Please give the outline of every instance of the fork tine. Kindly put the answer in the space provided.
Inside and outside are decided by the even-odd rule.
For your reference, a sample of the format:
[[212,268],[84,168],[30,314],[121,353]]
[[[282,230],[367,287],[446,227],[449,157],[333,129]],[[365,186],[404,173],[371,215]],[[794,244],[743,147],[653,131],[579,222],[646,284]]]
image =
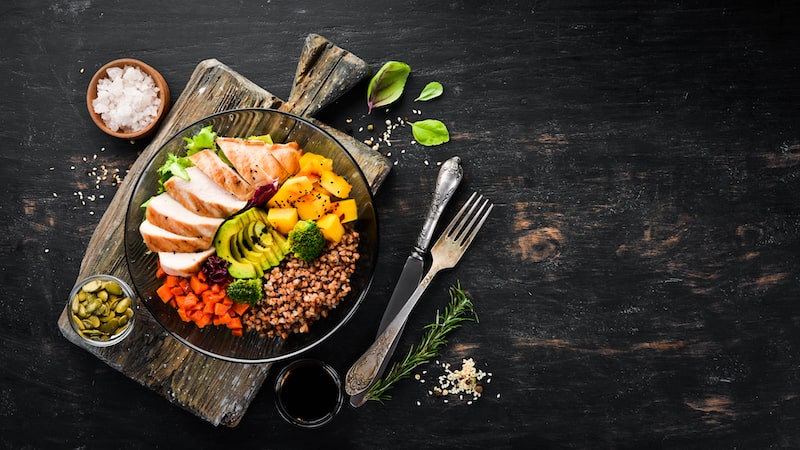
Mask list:
[[457,213],[442,233],[442,236],[451,236],[454,228],[459,225],[459,230],[456,231],[456,235],[460,231],[462,223],[463,218],[468,208],[470,208],[472,202],[475,197],[478,193],[474,191],[467,201]]
[[473,225],[477,215],[476,210],[480,204],[483,196],[474,192],[462,210],[469,208],[468,210],[464,211],[464,214],[458,216],[456,228],[450,236],[455,242],[458,242]]
[[487,199],[484,199],[479,209],[469,222],[469,226],[464,229],[465,234],[459,237],[457,243],[465,250],[472,242],[493,208],[493,204]]

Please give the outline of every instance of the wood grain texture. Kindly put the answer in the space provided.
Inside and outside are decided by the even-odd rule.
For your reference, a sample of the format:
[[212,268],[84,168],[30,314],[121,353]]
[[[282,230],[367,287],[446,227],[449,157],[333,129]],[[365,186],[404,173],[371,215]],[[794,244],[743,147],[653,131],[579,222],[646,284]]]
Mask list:
[[[68,307],[64,309],[58,320],[59,328],[67,339],[88,351],[122,373],[157,392],[172,402],[215,425],[236,426],[267,376],[272,364],[246,364],[225,362],[194,351],[173,337],[156,321],[145,307],[140,305],[134,330],[123,344],[100,349],[87,344],[70,328]],[[284,102],[216,60],[201,61],[153,140],[134,164],[126,181],[122,183],[95,231],[83,258],[78,279],[96,273],[110,273],[131,284],[124,249],[124,219],[135,182],[150,159],[169,138],[189,124],[217,112],[246,107],[261,107],[294,111],[294,107],[286,108]],[[341,69],[336,78],[328,74],[322,75],[328,85],[318,85],[313,91],[324,98],[314,101],[314,106],[302,106],[302,113],[312,113],[340,95],[344,86],[356,84],[366,73],[362,65]],[[362,143],[349,141],[348,147],[354,157],[368,162],[361,169],[371,175],[370,184],[376,191],[389,169],[382,157]],[[335,61],[321,61],[308,55],[316,48],[337,49],[332,43],[318,36],[309,37],[301,59],[306,73],[300,74],[304,85],[313,84],[312,67],[322,68],[340,65]]]

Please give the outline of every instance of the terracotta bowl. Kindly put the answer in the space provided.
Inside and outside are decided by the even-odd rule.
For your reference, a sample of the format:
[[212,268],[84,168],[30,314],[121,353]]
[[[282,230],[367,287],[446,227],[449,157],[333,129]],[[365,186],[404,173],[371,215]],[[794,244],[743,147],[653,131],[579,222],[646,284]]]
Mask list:
[[[92,78],[89,84],[86,97],[89,113],[95,123],[101,130],[110,135],[119,138],[132,140],[145,137],[153,133],[168,111],[170,104],[170,94],[168,86],[162,75],[152,67],[141,61],[130,58],[125,58],[112,61],[106,64],[99,69]],[[129,66],[138,68],[151,77],[159,91],[158,95],[161,101],[156,116],[152,122],[140,130],[133,132],[126,132],[119,130],[111,130],[106,124],[100,115],[95,112],[92,103],[97,97],[97,87],[100,80],[107,77],[107,69],[114,67],[122,68],[125,66]]]

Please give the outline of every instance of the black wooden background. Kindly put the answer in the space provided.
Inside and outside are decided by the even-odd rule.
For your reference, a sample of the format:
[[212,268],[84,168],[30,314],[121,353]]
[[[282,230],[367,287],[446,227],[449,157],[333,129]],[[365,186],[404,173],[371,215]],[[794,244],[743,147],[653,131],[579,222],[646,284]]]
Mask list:
[[[800,307],[797,300],[800,240],[800,83],[800,5],[790,1],[616,1],[289,2],[12,0],[0,4],[0,184],[0,237],[0,448],[653,448],[795,448],[800,446]],[[371,342],[389,294],[422,223],[440,161],[461,155],[466,177],[454,203],[461,203],[472,189],[486,193],[497,205],[486,227],[457,268],[438,276],[411,318],[400,348],[411,346],[447,300],[447,287],[460,281],[474,301],[480,320],[455,331],[439,360],[456,365],[470,357],[492,377],[478,402],[444,401],[427,394],[440,369],[434,364],[424,367],[426,384],[411,379],[395,386],[391,402],[344,409],[331,425],[315,431],[295,429],[280,419],[266,384],[237,428],[215,428],[128,379],[61,337],[56,324],[91,234],[114,193],[114,174],[122,178],[148,140],[131,143],[104,136],[91,122],[85,106],[86,87],[96,68],[117,57],[138,57],[162,71],[176,99],[198,61],[214,57],[280,97],[287,98],[303,40],[308,33],[319,33],[367,61],[375,71],[387,60],[407,61],[413,71],[402,101],[367,116],[364,83],[318,117],[362,139],[377,137],[388,119],[438,118],[450,128],[452,141],[436,148],[412,145],[409,127],[394,130],[391,146],[380,146],[395,166],[376,198],[381,230],[379,267],[367,300],[349,325],[309,355],[330,361],[342,374]],[[441,81],[446,94],[430,103],[412,102],[428,81]]]

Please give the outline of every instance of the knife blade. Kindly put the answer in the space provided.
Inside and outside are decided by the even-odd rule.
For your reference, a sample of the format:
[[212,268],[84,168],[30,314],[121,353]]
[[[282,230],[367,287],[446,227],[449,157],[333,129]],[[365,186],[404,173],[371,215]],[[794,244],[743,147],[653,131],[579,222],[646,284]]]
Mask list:
[[433,196],[426,218],[411,255],[407,259],[401,272],[393,292],[390,298],[376,334],[380,336],[388,325],[402,308],[423,277],[424,257],[427,251],[437,224],[442,212],[458,187],[463,177],[463,170],[460,164],[461,160],[458,156],[454,156],[443,163],[439,171]]
[[[387,327],[397,315],[414,292],[422,280],[424,268],[424,258],[429,246],[438,221],[444,209],[458,187],[463,177],[463,170],[460,164],[461,160],[458,156],[454,156],[443,163],[438,174],[432,200],[424,223],[411,254],[406,261],[391,296],[379,326],[376,336],[380,337]],[[368,390],[350,396],[350,404],[354,407],[359,407],[365,403]]]

